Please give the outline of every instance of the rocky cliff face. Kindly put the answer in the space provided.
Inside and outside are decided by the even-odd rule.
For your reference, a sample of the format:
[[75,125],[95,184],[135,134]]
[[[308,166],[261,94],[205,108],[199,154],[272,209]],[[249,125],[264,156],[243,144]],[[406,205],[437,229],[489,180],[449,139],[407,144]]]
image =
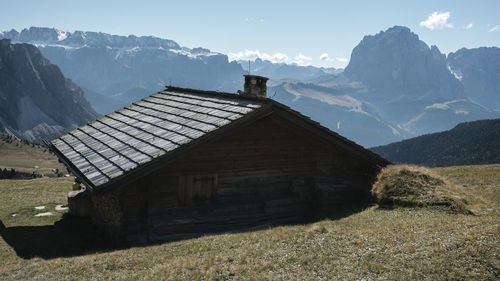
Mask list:
[[0,130],[28,140],[38,142],[43,138],[50,139],[96,118],[97,114],[85,99],[82,90],[70,80],[64,77],[58,67],[45,58],[35,46],[27,44],[11,44],[10,40],[5,39],[0,41]]
[[461,81],[464,87],[465,95],[469,98],[483,105],[491,107],[500,111],[500,48],[494,47],[480,47],[482,48],[468,49],[464,48],[448,55],[447,62],[450,70],[454,73],[455,77]]
[[446,67],[446,56],[440,52],[436,46],[430,47],[406,27],[395,26],[372,36],[365,36],[361,42],[353,49],[350,61],[344,72],[346,76],[352,80],[364,83],[373,95],[374,101],[383,102],[389,102],[409,100],[426,100],[438,102],[463,97],[463,86],[457,81]]

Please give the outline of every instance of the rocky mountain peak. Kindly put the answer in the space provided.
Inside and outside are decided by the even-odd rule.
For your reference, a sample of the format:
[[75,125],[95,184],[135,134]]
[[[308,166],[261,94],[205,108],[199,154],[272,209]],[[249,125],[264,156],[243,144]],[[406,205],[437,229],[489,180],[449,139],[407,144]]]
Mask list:
[[408,28],[399,26],[395,26],[375,35],[365,36],[361,42],[353,49],[349,64],[345,69],[345,75],[352,80],[361,82],[372,89],[372,92],[378,93],[377,97],[384,101],[405,98],[414,98],[436,100],[445,100],[463,96],[463,90],[461,84],[450,72],[446,66],[446,56],[435,46],[430,47]]
[[32,41],[47,42],[51,42],[62,41],[59,39],[65,39],[60,37],[60,34],[64,34],[64,33],[60,31],[53,28],[35,27],[31,27],[28,29],[24,29],[20,32],[18,40],[21,41]]

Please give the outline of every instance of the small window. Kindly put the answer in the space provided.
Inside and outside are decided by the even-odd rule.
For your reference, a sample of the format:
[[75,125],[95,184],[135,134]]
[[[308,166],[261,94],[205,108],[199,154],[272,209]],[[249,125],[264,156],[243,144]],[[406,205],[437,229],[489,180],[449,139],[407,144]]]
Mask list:
[[180,205],[188,206],[197,205],[201,205],[208,204],[214,202],[215,198],[216,189],[217,183],[217,174],[199,174],[197,175],[184,175],[179,177],[179,185],[178,196]]

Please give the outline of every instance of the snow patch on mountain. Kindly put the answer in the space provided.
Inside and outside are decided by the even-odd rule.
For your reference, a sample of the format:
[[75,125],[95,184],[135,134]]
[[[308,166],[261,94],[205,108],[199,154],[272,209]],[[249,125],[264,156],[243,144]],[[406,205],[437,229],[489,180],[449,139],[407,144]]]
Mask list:
[[446,110],[450,108],[450,106],[448,105],[461,102],[465,102],[468,100],[462,99],[457,99],[459,100],[446,101],[448,102],[440,103],[435,103],[429,106],[427,106],[423,109],[426,110],[431,110],[435,109],[440,110]]
[[30,43],[38,48],[53,47],[63,48],[67,50],[73,50],[78,48],[74,46],[70,46],[61,44],[54,43],[56,44],[49,44],[37,42],[32,42],[34,43]]
[[447,64],[447,67],[451,74],[453,74],[455,78],[459,80],[460,81],[462,81],[463,76],[462,72],[458,69],[455,69],[455,70],[451,68],[449,64]]
[[59,30],[56,30],[58,35],[57,34],[58,41],[61,41],[67,38],[68,36],[67,32]]
[[186,56],[190,58],[195,59],[206,56],[210,56],[221,55],[221,53],[213,52],[209,51],[211,50],[206,50],[209,52],[193,52],[194,49],[189,50],[183,49],[171,49],[170,52],[177,54]]
[[401,134],[397,129],[390,125],[386,125],[392,130],[393,135],[395,135],[400,136]]

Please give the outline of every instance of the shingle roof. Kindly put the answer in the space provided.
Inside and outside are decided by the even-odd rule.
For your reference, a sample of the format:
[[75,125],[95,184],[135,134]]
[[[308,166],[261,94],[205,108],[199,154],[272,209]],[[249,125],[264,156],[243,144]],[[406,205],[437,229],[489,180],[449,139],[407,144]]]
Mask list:
[[216,96],[207,95],[205,91],[198,91],[171,87],[166,90],[153,95],[81,127],[51,142],[53,146],[66,161],[92,185],[96,187],[104,184],[135,168],[187,144],[260,108],[266,103],[265,99],[242,98],[234,94],[227,94],[221,93]]

